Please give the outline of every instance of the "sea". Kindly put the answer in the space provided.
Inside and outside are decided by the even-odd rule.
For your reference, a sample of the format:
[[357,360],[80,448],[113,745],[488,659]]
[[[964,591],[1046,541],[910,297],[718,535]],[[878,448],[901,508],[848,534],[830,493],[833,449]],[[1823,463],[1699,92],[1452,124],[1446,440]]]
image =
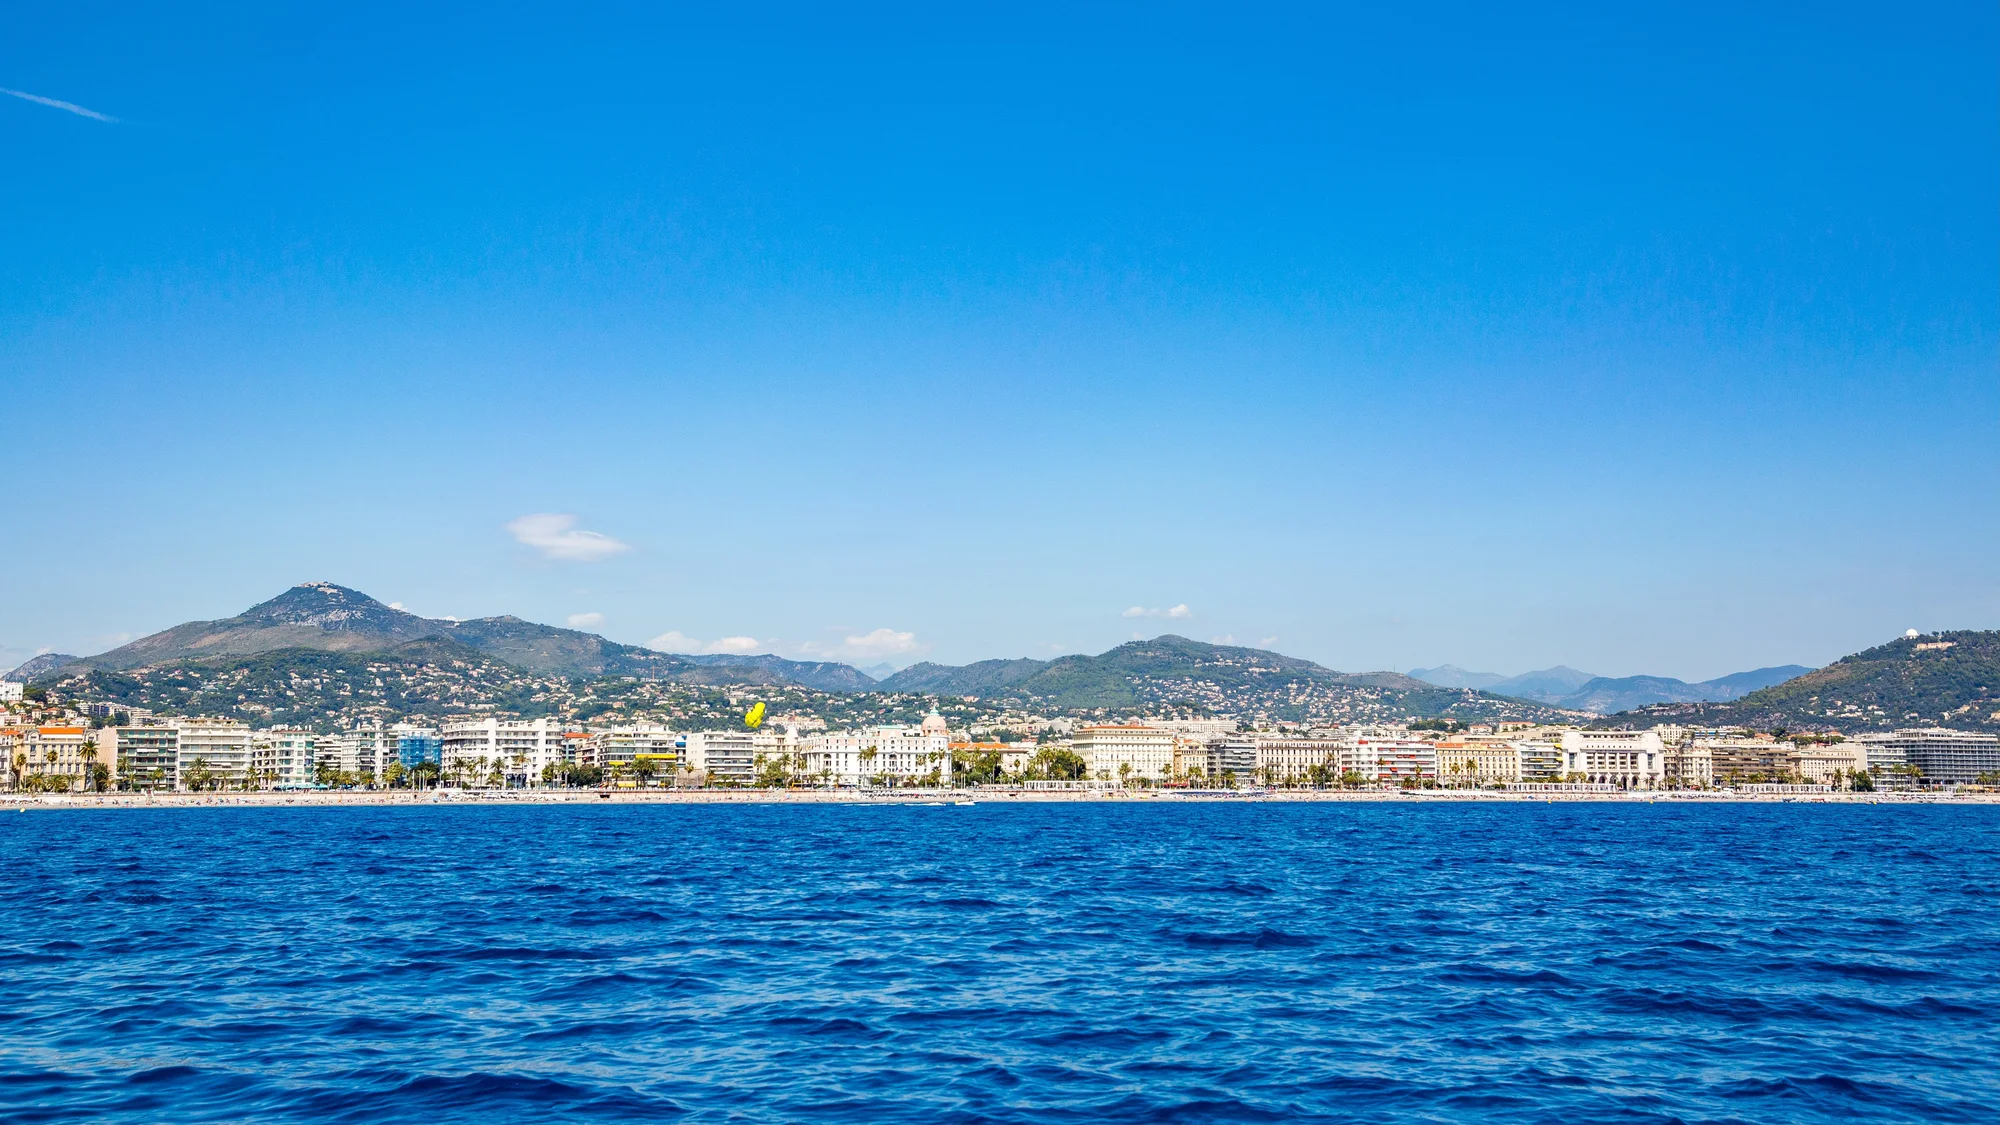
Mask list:
[[354,807],[32,811],[0,817],[0,1119],[9,1122],[1026,1122],[1989,1122],[2000,1118],[2000,806],[1890,804],[1486,803],[1413,801]]

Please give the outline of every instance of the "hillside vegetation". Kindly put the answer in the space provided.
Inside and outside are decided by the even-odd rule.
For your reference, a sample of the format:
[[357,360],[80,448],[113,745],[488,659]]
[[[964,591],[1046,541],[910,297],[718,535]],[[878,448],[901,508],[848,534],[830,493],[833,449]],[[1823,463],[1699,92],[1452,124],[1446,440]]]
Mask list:
[[1954,631],[1898,640],[1848,656],[1830,665],[1728,702],[1655,705],[1613,716],[1606,725],[1645,726],[1666,722],[1705,726],[1745,726],[1757,729],[1828,730],[1848,733],[1932,725],[1979,730],[2000,730],[2000,631]]

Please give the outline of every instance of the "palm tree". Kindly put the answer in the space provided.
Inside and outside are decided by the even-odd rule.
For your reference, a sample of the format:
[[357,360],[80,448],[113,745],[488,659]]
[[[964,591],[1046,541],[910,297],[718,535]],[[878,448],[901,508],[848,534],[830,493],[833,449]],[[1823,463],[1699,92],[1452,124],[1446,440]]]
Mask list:
[[97,753],[94,743],[86,743],[79,752],[79,756],[83,765],[81,772],[83,776],[83,783],[82,787],[86,792],[91,787],[91,783],[95,778],[95,764]]

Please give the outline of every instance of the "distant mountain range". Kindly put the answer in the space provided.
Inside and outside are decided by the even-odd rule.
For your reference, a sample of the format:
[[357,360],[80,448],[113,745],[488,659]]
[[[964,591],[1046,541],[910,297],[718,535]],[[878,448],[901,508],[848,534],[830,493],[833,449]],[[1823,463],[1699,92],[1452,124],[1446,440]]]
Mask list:
[[845,664],[789,661],[775,656],[682,656],[614,642],[594,634],[533,623],[509,615],[463,621],[424,618],[389,606],[359,592],[330,583],[303,583],[232,618],[184,623],[90,658],[43,656],[10,674],[38,678],[74,667],[119,671],[189,660],[256,655],[287,649],[361,653],[387,652],[420,638],[448,640],[533,675],[584,678],[618,675],[712,684],[788,683],[828,690],[865,690],[874,681]]
[[1805,666],[1790,665],[1762,668],[1695,683],[1659,676],[1600,677],[1561,665],[1510,677],[1447,665],[1411,671],[1411,677],[1442,686],[1479,689],[1496,694],[1532,700],[1567,709],[1610,714],[1664,702],[1715,702],[1732,700],[1813,671]]
[[1745,726],[1757,729],[1830,730],[1852,733],[1916,726],[1937,726],[2000,731],[2000,631],[1953,631],[1899,639],[1727,702],[1662,702],[1613,716],[1602,725],[1639,726],[1672,723],[1700,726]]
[[848,722],[959,699],[970,712],[1009,706],[1069,715],[1206,714],[1341,723],[1433,717],[1559,721],[1593,711],[1613,723],[1669,721],[1705,724],[1869,729],[1923,722],[1991,729],[2000,723],[2000,633],[1957,632],[1892,642],[1815,671],[1798,666],[1759,669],[1692,684],[1666,677],[1600,677],[1563,666],[1507,677],[1443,666],[1413,672],[1344,673],[1269,651],[1199,642],[1173,635],[1123,644],[1103,654],[910,666],[878,680],[847,664],[755,656],[669,654],[507,616],[458,621],[422,618],[332,583],[307,583],[230,618],[185,623],[95,656],[40,655],[6,675],[170,713],[216,713],[324,723],[350,699],[383,714],[464,710],[578,717],[653,709],[689,720],[726,715],[738,688],[755,688],[794,711]]
[[786,705],[852,716],[854,703],[831,703],[824,697],[921,695],[1027,706],[1052,714],[1128,715],[1146,711],[1267,717],[1333,723],[1430,717],[1556,719],[1565,713],[1541,704],[1467,689],[1439,687],[1392,672],[1348,674],[1268,651],[1203,643],[1174,635],[1132,642],[1096,656],[987,661],[959,668],[921,663],[877,681],[846,663],[791,661],[774,655],[671,655],[509,616],[460,621],[422,618],[332,583],[306,583],[231,618],[178,625],[93,657],[41,657],[18,673],[100,694],[129,706],[179,710],[212,706],[239,715],[324,723],[344,697],[386,714],[468,707],[493,713],[603,706],[620,691],[601,686],[617,680],[692,685],[782,686],[823,693],[820,703],[795,699]]

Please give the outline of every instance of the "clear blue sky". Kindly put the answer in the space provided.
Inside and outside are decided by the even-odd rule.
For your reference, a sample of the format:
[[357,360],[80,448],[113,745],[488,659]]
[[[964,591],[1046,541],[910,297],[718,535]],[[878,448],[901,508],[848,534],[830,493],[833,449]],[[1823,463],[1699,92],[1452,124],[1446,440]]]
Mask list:
[[1713,675],[1768,663],[1819,663],[1912,628],[2000,627],[2000,16],[1979,5],[1442,7],[990,9],[771,7],[738,16],[632,9],[258,5],[200,10],[41,5],[14,11],[0,43],[0,87],[94,111],[0,95],[0,350],[13,530],[0,561],[0,659],[101,648],[186,619],[226,616],[302,580],[330,579],[426,614],[576,620],[630,643],[667,635],[893,663],[1097,651],[1141,633],[1236,638],[1352,670],[1449,663],[1508,672],[1563,662],[1605,674]]

